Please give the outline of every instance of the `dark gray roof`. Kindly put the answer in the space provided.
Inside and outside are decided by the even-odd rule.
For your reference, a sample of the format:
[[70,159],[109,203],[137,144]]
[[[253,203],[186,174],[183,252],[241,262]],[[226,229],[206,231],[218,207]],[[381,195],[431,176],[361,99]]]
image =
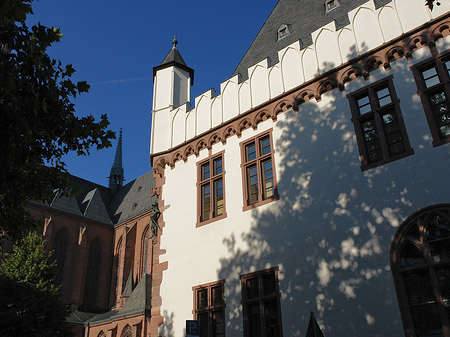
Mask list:
[[191,84],[192,86],[194,82],[194,71],[193,69],[188,67],[184,61],[180,53],[176,47],[177,42],[176,39],[174,39],[172,48],[163,60],[161,64],[158,66],[153,68],[153,77],[155,77],[157,71],[168,67],[173,66],[177,67],[186,71],[190,74]]
[[133,217],[143,213],[151,209],[152,203],[158,199],[155,197],[151,197],[151,189],[156,186],[153,177],[153,172],[149,171],[135,180],[120,188],[114,196],[109,208],[111,219],[114,224],[121,223]]
[[[278,62],[278,51],[299,40],[302,49],[312,44],[312,40],[311,33],[323,26],[334,21],[337,30],[349,23],[348,12],[366,2],[368,0],[338,0],[340,5],[331,10],[326,13],[325,0],[279,0],[277,4],[260,30],[252,43],[234,71],[232,77],[240,73],[242,81],[248,78],[248,68],[267,58],[270,60],[269,65],[272,65]],[[288,25],[289,34],[278,41],[278,30],[282,24]],[[377,8],[391,1],[392,0],[375,0],[375,5]]]
[[163,65],[173,62],[175,62],[181,65],[186,66],[186,64],[177,48],[175,47],[173,47],[169,52],[161,63],[160,66]]
[[93,318],[92,316],[85,320],[85,323],[95,324],[114,319],[124,316],[131,313],[138,312],[143,312],[151,309],[151,289],[152,285],[151,280],[151,276],[145,274],[140,281],[132,291],[129,296],[124,306],[119,310],[112,310],[101,314],[95,315]]
[[75,195],[73,198],[55,190],[55,196],[50,204],[33,201],[35,203],[76,215],[81,216],[107,224],[118,224],[150,210],[153,202],[157,201],[157,197],[151,197],[151,191],[155,184],[153,177],[153,172],[149,171],[131,182],[124,186],[119,186],[114,193],[111,189],[74,176],[69,176],[70,187]]

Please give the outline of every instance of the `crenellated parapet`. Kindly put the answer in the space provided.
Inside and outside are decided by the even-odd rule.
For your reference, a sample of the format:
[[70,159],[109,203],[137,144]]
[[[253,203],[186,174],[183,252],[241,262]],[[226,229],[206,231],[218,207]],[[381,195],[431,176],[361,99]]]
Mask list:
[[[300,40],[278,51],[279,62],[270,66],[268,58],[248,68],[248,79],[242,82],[239,75],[228,79],[220,84],[220,95],[211,89],[195,98],[195,107],[191,110],[189,103],[163,113],[159,112],[153,117],[152,132],[152,158],[169,150],[177,156],[168,160],[166,164],[173,165],[176,160],[183,159],[218,141],[224,142],[228,136],[239,133],[247,127],[255,127],[259,121],[269,118],[275,119],[278,112],[312,99],[320,100],[322,94],[335,88],[343,90],[346,83],[360,76],[368,77],[370,71],[382,67],[389,69],[391,62],[402,57],[410,59],[415,50],[428,45],[449,34],[450,21],[444,19],[435,24],[434,19],[447,15],[450,10],[450,0],[445,0],[431,12],[424,4],[422,0],[394,0],[379,8],[371,0],[348,13],[349,24],[337,30],[334,21],[311,33],[313,44],[302,48]],[[160,136],[154,137],[157,132]]]

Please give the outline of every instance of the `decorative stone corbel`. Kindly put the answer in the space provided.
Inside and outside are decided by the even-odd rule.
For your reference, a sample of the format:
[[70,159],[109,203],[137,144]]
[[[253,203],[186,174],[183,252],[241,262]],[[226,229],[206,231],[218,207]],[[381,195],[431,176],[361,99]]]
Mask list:
[[79,234],[78,245],[81,245],[84,233],[85,233],[87,227],[85,226],[87,225],[80,225],[79,230]]
[[43,237],[44,236],[45,238],[47,231],[48,227],[52,219],[52,217],[51,216],[47,217],[47,215],[44,219]]

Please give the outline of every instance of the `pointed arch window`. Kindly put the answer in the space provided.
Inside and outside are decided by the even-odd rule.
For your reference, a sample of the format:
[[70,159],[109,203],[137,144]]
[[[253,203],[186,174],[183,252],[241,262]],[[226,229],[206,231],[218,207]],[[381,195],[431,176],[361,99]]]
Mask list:
[[416,213],[405,221],[399,229],[394,238],[391,249],[391,265],[395,283],[406,336],[422,337],[429,336],[435,336],[450,337],[450,204],[429,207]]
[[57,274],[58,282],[61,283],[64,272],[64,268],[67,252],[69,241],[69,235],[68,230],[64,227],[58,231],[55,235],[53,239],[53,243],[54,259],[56,260],[57,268]]
[[99,285],[99,280],[101,268],[102,253],[103,245],[100,238],[98,237],[94,240],[93,240],[89,247],[88,256],[88,260],[86,273],[84,290],[83,301],[84,306],[91,307],[96,306],[97,302],[98,293]]

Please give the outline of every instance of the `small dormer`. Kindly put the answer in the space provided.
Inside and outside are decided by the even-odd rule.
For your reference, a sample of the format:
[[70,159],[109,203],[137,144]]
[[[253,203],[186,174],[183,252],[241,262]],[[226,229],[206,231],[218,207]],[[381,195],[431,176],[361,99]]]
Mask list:
[[290,34],[289,27],[288,25],[284,24],[282,24],[278,29],[277,35],[277,39],[278,41],[284,38]]
[[326,13],[327,13],[332,10],[338,7],[340,4],[338,0],[326,0],[325,3],[325,7]]

